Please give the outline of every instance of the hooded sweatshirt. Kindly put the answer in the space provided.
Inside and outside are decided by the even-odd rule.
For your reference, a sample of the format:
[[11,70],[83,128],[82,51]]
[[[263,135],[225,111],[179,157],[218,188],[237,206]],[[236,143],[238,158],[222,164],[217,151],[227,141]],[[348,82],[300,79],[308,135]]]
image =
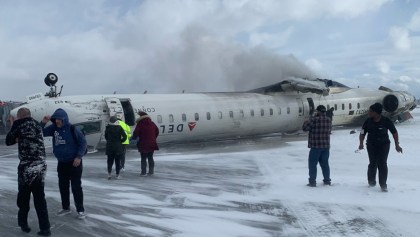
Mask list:
[[[77,157],[82,158],[85,153],[87,145],[86,139],[82,133],[78,128],[74,127],[74,133],[75,137],[74,139],[71,130],[71,125],[67,114],[64,110],[60,108],[55,111],[51,117],[52,124],[48,126],[43,128],[43,133],[45,137],[52,136],[53,148],[53,152],[59,162],[71,162]],[[59,119],[63,121],[63,125],[60,129],[56,125],[54,120]],[[42,127],[46,125],[41,123]]]

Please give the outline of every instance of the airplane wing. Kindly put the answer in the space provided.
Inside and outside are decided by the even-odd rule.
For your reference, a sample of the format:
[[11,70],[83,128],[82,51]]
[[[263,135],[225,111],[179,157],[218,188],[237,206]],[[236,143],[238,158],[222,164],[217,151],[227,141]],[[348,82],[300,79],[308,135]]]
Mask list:
[[302,78],[290,77],[278,83],[269,86],[256,89],[250,91],[250,92],[259,93],[282,92],[290,92],[294,91],[306,93],[304,92],[310,92],[325,95],[329,95],[329,84],[331,84],[331,81],[320,79],[308,79]]

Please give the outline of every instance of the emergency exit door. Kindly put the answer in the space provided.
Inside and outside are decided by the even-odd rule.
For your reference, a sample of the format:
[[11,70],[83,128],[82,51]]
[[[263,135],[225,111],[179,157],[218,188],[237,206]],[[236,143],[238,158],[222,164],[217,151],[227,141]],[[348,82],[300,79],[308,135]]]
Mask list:
[[108,107],[109,112],[109,116],[115,116],[120,119],[124,121],[125,121],[124,112],[123,107],[119,98],[105,98],[105,101]]

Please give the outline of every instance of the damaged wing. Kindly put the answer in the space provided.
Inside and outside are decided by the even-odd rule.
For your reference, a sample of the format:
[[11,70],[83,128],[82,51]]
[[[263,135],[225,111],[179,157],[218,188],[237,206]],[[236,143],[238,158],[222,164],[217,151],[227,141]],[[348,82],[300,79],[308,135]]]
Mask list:
[[285,92],[300,92],[304,93],[308,92],[325,95],[329,95],[329,86],[333,85],[333,82],[331,80],[321,79],[310,79],[302,78],[290,77],[280,82],[269,86],[268,86],[252,90],[249,92],[260,93]]

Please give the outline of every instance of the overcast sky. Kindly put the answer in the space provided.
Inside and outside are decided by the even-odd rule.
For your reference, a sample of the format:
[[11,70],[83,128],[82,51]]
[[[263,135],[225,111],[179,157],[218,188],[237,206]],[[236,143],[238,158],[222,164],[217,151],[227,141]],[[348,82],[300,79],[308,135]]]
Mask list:
[[217,91],[242,91],[275,83],[288,76],[329,78],[351,86],[375,88],[384,85],[396,90],[407,90],[420,98],[420,1],[400,0],[342,0],[338,1],[322,0],[246,0],[224,1],[161,0],[141,1],[130,0],[110,1],[96,0],[52,1],[0,1],[0,100],[24,100],[26,95],[49,90],[42,81],[48,72],[55,72],[59,78],[59,85],[64,84],[63,95],[110,93],[141,93],[146,90],[150,93]]

